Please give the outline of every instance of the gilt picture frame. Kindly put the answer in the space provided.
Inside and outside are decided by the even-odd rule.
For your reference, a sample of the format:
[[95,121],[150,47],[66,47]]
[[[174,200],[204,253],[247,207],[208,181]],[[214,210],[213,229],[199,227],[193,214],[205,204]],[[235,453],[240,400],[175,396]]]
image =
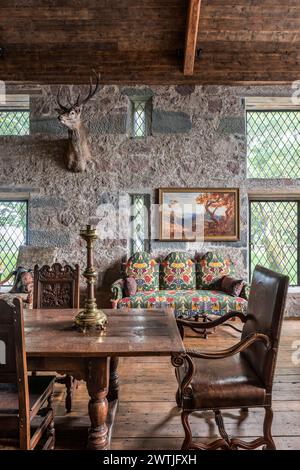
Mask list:
[[[238,188],[159,188],[159,213],[160,217],[159,238],[160,241],[196,241],[200,239],[203,241],[238,241],[240,238],[240,197]],[[199,224],[195,223],[199,220],[203,220]],[[203,213],[200,218],[197,213]]]

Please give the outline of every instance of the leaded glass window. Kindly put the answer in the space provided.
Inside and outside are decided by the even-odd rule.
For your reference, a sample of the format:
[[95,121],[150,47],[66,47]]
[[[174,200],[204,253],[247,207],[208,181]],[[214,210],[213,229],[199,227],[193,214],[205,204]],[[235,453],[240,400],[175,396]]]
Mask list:
[[25,110],[9,110],[0,108],[0,135],[5,136],[16,136],[29,135],[30,131],[30,115],[29,110],[23,111]]
[[250,268],[251,276],[256,265],[258,264],[289,276],[291,285],[300,285],[299,268],[299,225],[300,201],[276,200],[260,200],[258,201],[250,201],[250,260]]
[[151,119],[152,105],[151,98],[144,98],[138,97],[140,98],[131,98],[131,112],[130,133],[131,137],[136,138],[142,138],[147,136],[151,134]]
[[250,178],[300,178],[300,111],[296,110],[292,111],[273,111],[247,111],[247,176]]
[[1,278],[4,279],[16,268],[19,247],[27,243],[27,231],[28,227],[27,216],[27,201],[14,201],[0,200],[0,268]]
[[150,196],[143,194],[131,194],[132,211],[131,224],[132,229],[131,238],[131,254],[138,252],[145,251],[149,251],[150,238],[149,233],[149,224],[150,216],[149,212],[150,204]]

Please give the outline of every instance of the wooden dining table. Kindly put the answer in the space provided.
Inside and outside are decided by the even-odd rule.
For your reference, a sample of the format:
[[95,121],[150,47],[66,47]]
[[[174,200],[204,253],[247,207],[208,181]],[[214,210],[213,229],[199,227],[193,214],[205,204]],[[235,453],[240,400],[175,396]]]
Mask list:
[[54,371],[64,374],[70,374],[76,379],[85,381],[89,397],[88,406],[88,411],[90,419],[90,428],[88,434],[88,449],[95,450],[105,450],[109,448],[112,428],[117,406],[118,394],[118,381],[117,366],[118,358],[131,356],[133,361],[132,374],[134,374],[134,357],[141,356],[172,356],[172,362],[186,353],[178,330],[173,310],[152,310],[140,309],[104,310],[108,318],[107,327],[104,332],[92,330],[84,333],[77,330],[74,324],[74,319],[79,309],[33,309],[24,311],[25,337],[28,371]]

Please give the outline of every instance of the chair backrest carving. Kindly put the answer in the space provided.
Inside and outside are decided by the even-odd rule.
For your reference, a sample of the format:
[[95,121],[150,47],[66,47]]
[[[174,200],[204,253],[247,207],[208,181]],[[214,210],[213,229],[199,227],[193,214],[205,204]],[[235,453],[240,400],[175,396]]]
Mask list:
[[247,320],[244,326],[242,334],[242,339],[251,334],[256,333],[261,333],[269,336],[271,343],[271,347],[268,351],[264,344],[260,342],[255,343],[242,353],[260,378],[267,389],[271,391],[276,363],[278,349],[282,323],[284,314],[289,279],[288,277],[267,269],[257,265],[253,274],[248,304],[247,315]]
[[34,285],[33,308],[45,308],[49,309],[54,308],[79,308],[79,266],[76,264],[74,268],[69,265],[62,266],[60,263],[55,263],[51,266],[45,265],[40,268],[37,264],[34,269]]

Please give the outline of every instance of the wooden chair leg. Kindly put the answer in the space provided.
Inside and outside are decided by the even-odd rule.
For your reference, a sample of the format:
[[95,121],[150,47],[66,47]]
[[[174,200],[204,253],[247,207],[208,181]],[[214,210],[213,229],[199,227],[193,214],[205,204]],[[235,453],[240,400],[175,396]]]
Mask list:
[[66,375],[65,381],[66,387],[66,398],[65,402],[66,412],[69,413],[71,412],[72,408],[73,389],[74,383],[73,377],[69,375]]
[[266,444],[263,448],[263,450],[276,450],[276,447],[273,439],[271,430],[272,426],[273,416],[273,412],[272,408],[268,406],[269,407],[265,407],[265,415],[263,427],[264,434],[264,438],[266,442]]
[[55,432],[54,413],[54,407],[53,409],[54,397],[52,392],[48,400],[48,407],[51,412],[52,410],[52,419],[47,429],[47,437],[50,438],[51,438],[51,444],[49,448],[50,450],[54,450],[55,444]]
[[187,450],[191,448],[192,440],[192,434],[188,419],[190,413],[186,412],[187,411],[182,411],[181,415],[181,419],[183,427],[185,432],[185,437],[182,446],[181,450]]
[[220,410],[214,410],[215,417],[215,421],[217,425],[220,435],[227,445],[232,449],[235,448],[230,445],[230,438],[225,429],[225,427],[222,414]]
[[181,397],[180,390],[178,387],[175,398],[176,399],[176,403],[179,408],[181,408]]

